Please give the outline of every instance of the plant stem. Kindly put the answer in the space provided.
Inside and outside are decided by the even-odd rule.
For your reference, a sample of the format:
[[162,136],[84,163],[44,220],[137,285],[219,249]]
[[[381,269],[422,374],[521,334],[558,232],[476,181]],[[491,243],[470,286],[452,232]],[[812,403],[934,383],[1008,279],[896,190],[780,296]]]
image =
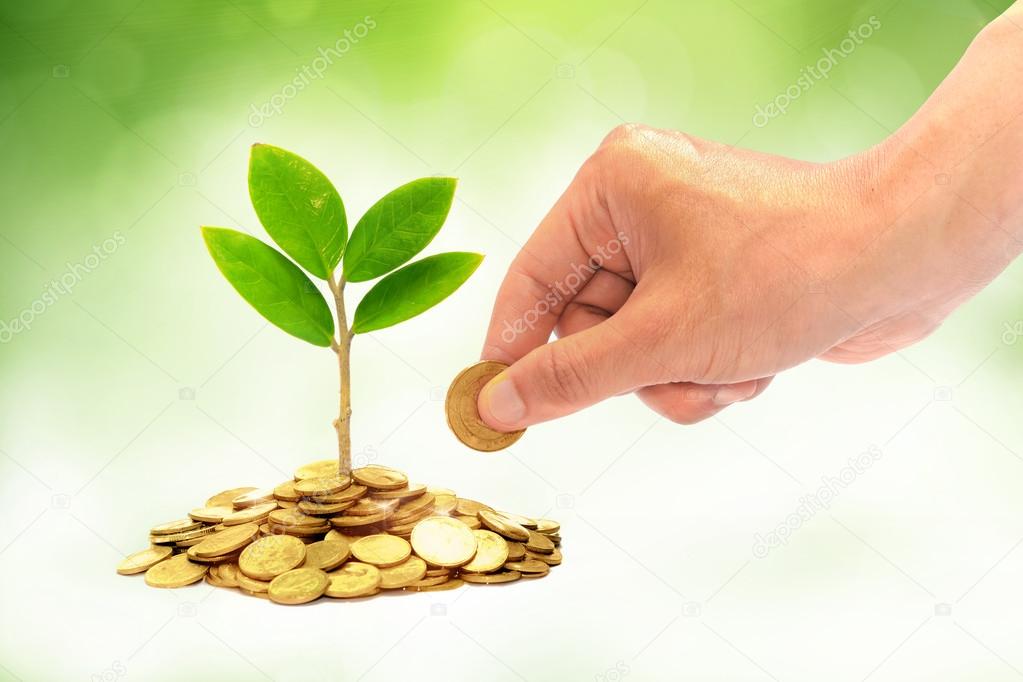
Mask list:
[[333,425],[337,433],[339,460],[339,471],[342,476],[349,475],[352,468],[350,427],[351,408],[350,391],[350,349],[353,335],[348,327],[343,295],[345,284],[343,274],[336,281],[332,275],[328,280],[329,287],[334,296],[337,315],[338,339],[332,346],[338,357],[340,387],[339,414]]

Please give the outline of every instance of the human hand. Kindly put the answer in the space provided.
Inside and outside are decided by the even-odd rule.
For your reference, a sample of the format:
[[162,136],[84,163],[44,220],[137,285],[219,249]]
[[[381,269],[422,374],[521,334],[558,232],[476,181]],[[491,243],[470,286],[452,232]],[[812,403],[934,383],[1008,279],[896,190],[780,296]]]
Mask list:
[[[893,352],[926,336],[957,306],[994,277],[1019,250],[1014,242],[971,213],[965,204],[993,205],[1003,214],[1018,205],[969,172],[950,174],[951,182],[936,181],[941,169],[989,169],[991,153],[975,143],[964,160],[962,144],[938,136],[950,117],[966,116],[954,107],[931,103],[901,132],[870,151],[835,163],[816,164],[743,150],[673,132],[637,126],[618,127],[586,163],[514,261],[499,291],[482,356],[513,365],[484,388],[479,401],[480,416],[495,429],[511,430],[559,417],[618,394],[634,392],[650,407],[673,421],[691,424],[763,391],[776,373],[816,357],[843,362],[862,362]],[[1018,149],[1023,148],[1023,132],[992,113],[985,124]],[[1000,180],[1023,178],[1023,164],[1014,158],[998,158]],[[976,79],[960,72],[942,86],[949,93],[977,87]],[[1003,41],[985,50],[1006,49]],[[561,339],[547,344],[553,330]]]

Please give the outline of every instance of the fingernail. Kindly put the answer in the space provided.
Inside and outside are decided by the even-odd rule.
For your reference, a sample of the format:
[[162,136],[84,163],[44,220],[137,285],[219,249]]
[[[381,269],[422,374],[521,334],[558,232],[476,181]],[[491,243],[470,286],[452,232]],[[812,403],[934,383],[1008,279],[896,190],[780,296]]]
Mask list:
[[481,413],[487,414],[494,420],[505,426],[513,427],[524,417],[526,409],[523,401],[513,382],[508,379],[507,374],[503,372],[487,384],[481,392],[478,407],[482,408]]
[[714,395],[713,402],[720,406],[726,406],[747,399],[752,396],[756,389],[756,381],[737,384],[721,386]]

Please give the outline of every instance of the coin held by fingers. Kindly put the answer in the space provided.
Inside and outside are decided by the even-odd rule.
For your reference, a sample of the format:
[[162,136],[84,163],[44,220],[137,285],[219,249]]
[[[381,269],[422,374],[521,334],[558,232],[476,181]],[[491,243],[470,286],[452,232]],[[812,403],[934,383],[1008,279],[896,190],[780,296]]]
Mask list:
[[505,433],[492,429],[483,422],[479,414],[477,403],[480,393],[485,385],[509,366],[497,361],[482,361],[470,366],[458,374],[452,382],[447,393],[445,407],[448,424],[455,436],[464,444],[478,451],[489,452],[505,449],[517,441],[525,431],[524,429]]

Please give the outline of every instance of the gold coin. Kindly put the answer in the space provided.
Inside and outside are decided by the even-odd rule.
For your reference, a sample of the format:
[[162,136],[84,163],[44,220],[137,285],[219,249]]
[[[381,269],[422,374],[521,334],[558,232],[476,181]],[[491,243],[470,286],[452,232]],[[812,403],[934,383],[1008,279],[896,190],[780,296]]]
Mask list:
[[450,580],[450,575],[440,575],[436,576],[424,577],[405,586],[411,590],[418,590],[421,588],[435,586]]
[[368,516],[382,514],[387,514],[389,515],[395,511],[401,501],[397,500],[379,500],[371,498],[363,498],[358,500],[346,511],[346,515],[353,516]]
[[351,544],[364,536],[358,535],[346,534],[336,529],[331,529],[325,535],[324,540],[329,541],[341,541],[346,543],[350,547]]
[[429,585],[418,587],[406,587],[405,590],[413,590],[421,592],[445,591],[458,588],[464,585],[463,579],[453,578],[439,584],[433,585]]
[[339,473],[339,460],[335,458],[333,459],[319,460],[305,465],[296,470],[294,477],[296,481],[312,478],[317,478],[337,476]]
[[211,573],[216,573],[220,580],[225,583],[227,587],[238,587],[239,584],[237,579],[239,572],[238,564],[233,562],[227,562],[215,566],[211,568]]
[[464,444],[478,451],[489,452],[500,450],[508,447],[519,439],[526,430],[520,430],[506,433],[492,429],[483,422],[479,414],[477,402],[480,393],[486,384],[509,366],[505,364],[493,361],[483,361],[470,366],[458,374],[452,382],[447,393],[445,407],[448,425],[457,438]]
[[203,541],[189,549],[189,554],[193,554],[197,557],[214,557],[224,555],[239,550],[250,543],[256,536],[258,532],[258,526],[254,523],[250,523],[231,527],[207,537]]
[[328,574],[329,585],[326,591],[326,596],[336,598],[351,598],[367,596],[376,592],[381,584],[381,576],[380,571],[377,567],[363,563],[350,561],[346,563],[339,569]]
[[547,535],[556,534],[560,531],[560,524],[555,521],[547,519],[538,519],[537,522],[536,531]]
[[188,519],[182,519],[164,523],[154,527],[150,530],[150,534],[155,536],[170,535],[200,528],[202,524],[190,518]]
[[233,499],[231,503],[235,509],[239,510],[273,501],[273,489],[254,489],[244,493]]
[[428,568],[428,569],[423,577],[433,577],[442,576],[449,577],[452,573],[451,569],[443,568]]
[[448,495],[456,498],[456,493],[452,490],[448,488],[439,487],[433,486],[427,486],[427,492],[436,495]]
[[434,505],[435,513],[446,515],[450,514],[456,509],[457,503],[457,499],[455,496],[446,494],[435,494]]
[[415,522],[410,524],[385,528],[387,533],[408,540],[411,538],[411,533],[415,526]]
[[352,501],[360,498],[364,496],[369,489],[364,486],[352,483],[349,487],[338,493],[330,495],[321,495],[310,498],[312,501],[323,504],[334,504]]
[[431,511],[436,497],[428,492],[418,497],[404,501],[398,506],[392,519],[395,522],[402,522],[407,520],[413,518],[415,514],[425,511]]
[[324,571],[331,571],[340,566],[350,556],[350,546],[345,540],[322,540],[305,546],[305,561],[303,566],[318,568]]
[[288,535],[311,542],[315,541],[316,537],[325,533],[329,528],[329,523],[318,527],[298,526],[278,526],[271,523],[269,526],[270,534],[277,535]]
[[304,479],[294,484],[294,491],[305,497],[329,495],[339,493],[351,485],[351,478],[347,476],[333,476],[331,477],[321,477]]
[[373,534],[360,539],[351,545],[351,554],[361,562],[370,564],[383,568],[396,565],[405,561],[411,554],[412,548],[408,541],[396,536],[383,534]]
[[404,487],[391,490],[374,490],[373,497],[377,499],[399,499],[403,500],[418,497],[426,493],[426,484],[410,484]]
[[212,570],[213,566],[207,573],[205,577],[205,582],[210,585],[214,587],[228,588],[229,586],[225,581],[221,580],[217,574]]
[[246,493],[256,490],[256,487],[240,487],[223,491],[211,497],[206,501],[205,506],[208,507],[231,506],[234,499]]
[[559,565],[562,561],[562,556],[561,551],[555,548],[552,553],[548,554],[541,553],[527,549],[525,552],[525,558],[535,559],[543,562],[551,566]]
[[280,484],[274,488],[273,493],[276,500],[281,501],[296,502],[302,497],[295,489],[295,481],[287,481]]
[[537,528],[538,522],[534,519],[509,512],[501,511],[499,513],[508,519],[520,525],[528,530],[534,530]]
[[476,516],[482,523],[486,527],[509,539],[524,542],[529,540],[530,536],[530,531],[529,531],[503,514],[499,512],[484,510],[480,510]]
[[215,532],[213,527],[207,526],[185,532],[170,535],[150,536],[151,543],[159,545],[167,545],[185,543],[193,540],[200,539]]
[[314,516],[330,516],[341,513],[355,504],[355,500],[351,500],[346,502],[328,504],[316,502],[309,500],[303,500],[297,504],[297,508],[302,512]]
[[179,554],[154,565],[146,571],[145,578],[146,584],[152,587],[163,588],[176,588],[191,584],[200,580],[205,576],[208,570],[207,566],[191,562],[186,554]]
[[279,509],[271,511],[267,518],[269,523],[287,527],[313,527],[322,526],[325,522],[325,520],[316,516],[308,515],[297,509]]
[[140,573],[146,571],[153,566],[171,556],[173,549],[168,546],[157,546],[148,548],[132,554],[124,558],[117,566],[117,573],[123,575],[130,575]]
[[526,549],[535,552],[543,554],[551,554],[555,548],[553,542],[546,536],[534,531],[529,531],[529,538],[525,544]]
[[481,529],[481,523],[478,518],[473,516],[456,515],[452,517],[456,519],[464,524],[472,530]]
[[221,506],[203,507],[191,510],[188,515],[194,520],[209,523],[218,524],[222,522],[224,517],[234,513],[233,507],[226,505]]
[[255,541],[244,548],[239,557],[238,566],[243,574],[258,580],[267,581],[301,565],[305,558],[306,546],[300,539],[286,535],[271,535]]
[[273,501],[243,508],[223,518],[223,525],[228,526],[233,526],[255,522],[259,522],[268,517],[269,513],[278,508],[276,501]]
[[508,560],[513,561],[522,560],[526,555],[525,547],[522,543],[516,542],[508,542],[509,552]]
[[403,562],[390,567],[380,568],[381,583],[380,581],[380,589],[396,589],[404,587],[422,579],[427,574],[427,565],[422,559],[416,556],[411,556]]
[[546,563],[533,559],[526,559],[519,561],[510,561],[505,564],[505,568],[509,570],[519,571],[525,575],[527,574],[540,573],[544,574],[549,572],[549,567]]
[[383,513],[367,516],[338,516],[330,518],[330,524],[337,528],[347,529],[367,527],[380,524],[389,517],[389,513]]
[[477,543],[476,554],[470,562],[462,566],[460,570],[478,573],[487,573],[501,568],[508,559],[508,544],[503,537],[491,531],[482,529],[472,531]]
[[434,515],[432,507],[427,507],[399,519],[394,517],[388,519],[386,526],[392,529],[399,527],[408,528],[410,532],[419,521],[430,516]]
[[220,555],[215,555],[207,557],[202,557],[194,553],[195,547],[191,547],[185,552],[188,559],[192,562],[213,565],[228,562],[236,561],[239,555],[241,550],[237,550]]
[[549,567],[545,571],[529,573],[530,572],[522,572],[521,577],[527,579],[541,578],[549,574]]
[[360,484],[376,490],[392,490],[405,487],[408,483],[408,478],[404,473],[390,468],[378,465],[372,465],[356,469],[352,473],[353,478]]
[[313,601],[324,595],[330,582],[326,573],[318,569],[312,568],[296,568],[276,576],[270,583],[268,590],[268,596],[274,602],[284,604],[301,604]]
[[269,581],[264,581],[256,580],[247,576],[240,572],[237,572],[236,578],[239,588],[245,592],[256,593],[266,593],[270,585]]
[[411,544],[417,554],[431,565],[443,567],[457,567],[469,562],[476,552],[476,538],[468,527],[456,519],[443,516],[433,516],[420,521],[411,532]]
[[491,507],[480,502],[474,500],[463,498],[457,498],[455,510],[459,515],[476,516],[480,510],[494,511]]
[[503,571],[495,573],[470,573],[460,574],[460,579],[467,583],[484,584],[494,584],[512,582],[518,580],[523,575],[517,571]]

